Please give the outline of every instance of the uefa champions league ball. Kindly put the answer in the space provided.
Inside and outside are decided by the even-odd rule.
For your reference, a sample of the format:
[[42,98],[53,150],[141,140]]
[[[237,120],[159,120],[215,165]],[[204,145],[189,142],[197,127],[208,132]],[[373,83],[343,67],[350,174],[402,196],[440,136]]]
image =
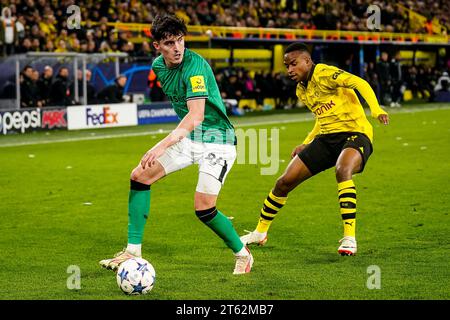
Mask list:
[[130,295],[141,295],[146,294],[151,291],[155,283],[156,275],[154,267],[146,260],[142,258],[132,258],[122,263],[119,268],[116,277],[118,286],[125,294]]

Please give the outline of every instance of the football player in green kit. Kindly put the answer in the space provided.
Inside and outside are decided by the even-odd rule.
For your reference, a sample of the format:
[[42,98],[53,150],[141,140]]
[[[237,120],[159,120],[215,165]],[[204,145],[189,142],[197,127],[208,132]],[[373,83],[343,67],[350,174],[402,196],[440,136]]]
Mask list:
[[137,167],[132,171],[128,207],[128,246],[112,258],[99,261],[102,267],[116,271],[121,263],[128,259],[141,256],[141,248],[144,229],[150,210],[151,185],[165,176],[194,164],[198,164],[199,172],[194,201],[196,215],[202,222],[218,235],[233,252],[236,260],[233,274],[244,274],[250,272],[253,262],[253,258],[249,250],[241,241],[229,219],[216,208],[216,201],[224,181],[236,158],[236,139],[233,126],[228,118],[212,69],[204,58],[185,47],[184,37],[188,31],[183,21],[172,15],[157,16],[152,25],[153,46],[162,54],[153,61],[152,67],[162,85],[163,90],[168,97],[175,111],[181,120],[176,129],[145,153]]

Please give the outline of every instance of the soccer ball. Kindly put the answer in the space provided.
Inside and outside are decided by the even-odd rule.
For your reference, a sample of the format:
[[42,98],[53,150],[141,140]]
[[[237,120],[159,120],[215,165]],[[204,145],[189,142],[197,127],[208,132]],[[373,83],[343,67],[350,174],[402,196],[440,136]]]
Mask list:
[[116,277],[118,286],[125,294],[130,295],[137,295],[146,294],[151,291],[154,285],[156,277],[155,269],[147,260],[140,258],[131,258],[122,263],[119,268]]

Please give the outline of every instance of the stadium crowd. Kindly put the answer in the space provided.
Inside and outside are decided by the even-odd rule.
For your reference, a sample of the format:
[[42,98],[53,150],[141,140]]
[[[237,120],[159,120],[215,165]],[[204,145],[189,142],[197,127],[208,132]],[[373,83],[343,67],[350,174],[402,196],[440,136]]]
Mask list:
[[[158,13],[165,12],[173,13],[184,19],[188,24],[248,27],[283,28],[330,30],[361,30],[366,31],[367,7],[374,4],[382,8],[381,23],[382,31],[403,32],[432,33],[429,23],[434,18],[443,27],[441,32],[445,34],[450,26],[448,14],[450,10],[450,2],[443,0],[421,0],[417,1],[407,0],[393,1],[381,0],[377,1],[363,0],[312,0],[308,1],[294,0],[279,1],[255,0],[222,1],[204,0],[147,0],[139,1],[103,0],[99,1],[89,0],[84,1],[64,0],[60,1],[44,0],[0,0],[1,15],[0,32],[0,44],[2,55],[32,51],[42,51],[59,52],[72,51],[89,53],[98,52],[125,51],[137,56],[149,57],[152,53],[146,43],[141,50],[135,50],[127,32],[118,32],[105,23],[110,22],[139,23],[150,23]],[[84,28],[69,30],[68,25],[69,15],[64,10],[73,4],[80,7],[81,21],[85,22]],[[428,18],[427,24],[416,26],[410,23],[408,13],[398,8],[398,3]]]
[[[401,66],[397,56],[389,57],[387,53],[383,52],[378,63],[366,63],[364,71],[364,79],[368,81],[376,93],[381,104],[392,107],[401,107],[405,90],[410,90],[411,98],[426,100],[432,102],[439,92],[450,92],[450,77],[447,71],[441,71],[435,68],[422,65],[416,66]],[[287,77],[286,73],[263,71],[254,72],[240,68],[229,67],[215,70],[216,79],[223,99],[239,101],[243,99],[254,99],[258,108],[264,109],[265,98],[273,99],[276,108],[294,108],[297,102],[295,94],[296,83]],[[46,66],[41,74],[30,66],[26,66],[21,73],[21,107],[65,106],[79,104],[84,95],[83,90],[82,74],[79,69],[77,76],[78,82],[78,101],[75,95],[75,85],[69,74],[69,69],[61,67],[55,76],[52,66]],[[113,83],[97,92],[91,82],[91,73],[88,69],[86,73],[87,87],[87,104],[106,103],[117,103],[125,101],[124,90],[127,79],[125,75],[120,75]],[[167,99],[157,84],[157,78],[149,81],[149,93],[151,101],[166,101]],[[14,83],[3,87],[3,96],[9,94],[13,98],[15,93]]]
[[[226,68],[215,71],[216,79],[223,99],[230,100],[255,99],[258,106],[263,106],[264,98],[273,98],[279,107],[287,107],[291,98],[295,98],[295,83],[288,78],[285,73],[263,72],[259,71],[254,73],[240,68]],[[81,69],[77,72],[78,92],[78,100],[75,94],[75,84],[68,68],[62,67],[55,73],[52,67],[47,64],[41,73],[28,64],[23,69],[20,75],[21,108],[56,106],[67,106],[79,104],[84,94]],[[106,103],[115,103],[124,102],[126,98],[123,91],[127,80],[127,76],[121,75],[115,79],[114,83],[97,92],[91,81],[92,73],[86,69],[87,93],[87,104]],[[161,89],[157,84],[157,79],[148,82],[151,101],[166,101],[167,97],[162,93]],[[15,98],[15,83],[11,80],[3,88],[0,94],[1,98]]]
[[392,107],[400,107],[405,91],[409,90],[411,95],[410,98],[414,98],[426,100],[432,102],[436,101],[436,96],[441,92],[450,93],[450,79],[448,75],[448,69],[442,69],[421,64],[417,65],[402,65],[400,62],[400,56],[399,52],[393,55],[389,56],[387,52],[382,52],[379,61],[376,63],[370,62],[365,64],[364,69],[364,77],[369,83],[377,94],[379,101],[384,105]]
[[223,99],[231,100],[252,99],[256,100],[256,103],[259,108],[264,108],[264,99],[268,98],[273,99],[276,107],[281,108],[289,108],[293,106],[292,98],[296,101],[295,91],[296,83],[289,78],[285,73],[262,71],[253,72],[240,68],[226,68],[216,71],[216,79]]
[[[409,20],[408,14],[398,8],[397,3],[423,15],[430,21],[433,17],[443,26],[442,33],[449,27],[449,2],[442,0],[435,1],[427,0],[412,1],[408,0],[393,1],[345,0],[315,0],[305,1],[297,0],[275,1],[257,0],[220,1],[204,0],[149,0],[139,1],[103,0],[99,1],[47,0],[0,0],[0,56],[33,51],[94,53],[125,52],[133,59],[151,62],[156,55],[148,40],[137,46],[131,41],[129,32],[114,30],[106,22],[150,23],[158,13],[165,12],[176,14],[192,25],[215,25],[228,26],[336,30],[366,30],[367,8],[369,4],[379,5],[383,10],[381,21],[383,31],[431,33],[428,23],[415,29]],[[400,66],[397,58],[382,54],[380,61],[367,63],[364,77],[368,80],[383,103],[387,105],[398,106],[406,89],[410,89],[415,97],[433,100],[435,90],[448,90],[446,71],[422,66]],[[291,98],[295,97],[295,84],[282,73],[259,72],[255,73],[234,68],[216,70],[219,85],[224,99],[256,99],[258,105],[263,105],[263,99],[267,97],[274,98],[278,107],[288,106]],[[74,84],[69,79],[69,69],[61,68],[55,76],[49,65],[41,74],[27,65],[21,74],[22,107],[55,105],[60,104],[69,105],[77,103],[74,93]],[[96,93],[92,85],[88,84],[88,102],[120,101],[123,94],[122,78],[117,80],[106,92]],[[64,10],[74,3],[81,8],[81,20],[86,23],[80,29],[70,29],[68,25],[68,15]],[[3,89],[2,96],[13,96],[11,83]],[[83,96],[81,83],[79,79],[79,94]],[[89,84],[90,74],[86,74]],[[156,85],[153,91],[158,90]]]

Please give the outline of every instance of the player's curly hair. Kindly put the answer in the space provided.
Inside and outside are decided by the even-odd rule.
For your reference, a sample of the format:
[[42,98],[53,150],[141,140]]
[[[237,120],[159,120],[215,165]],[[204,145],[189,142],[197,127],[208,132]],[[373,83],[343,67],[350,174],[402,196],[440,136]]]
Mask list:
[[187,35],[187,28],[183,20],[173,15],[163,14],[165,15],[157,15],[154,20],[152,24],[151,30],[152,36],[155,41],[159,41],[167,38],[171,36]]

